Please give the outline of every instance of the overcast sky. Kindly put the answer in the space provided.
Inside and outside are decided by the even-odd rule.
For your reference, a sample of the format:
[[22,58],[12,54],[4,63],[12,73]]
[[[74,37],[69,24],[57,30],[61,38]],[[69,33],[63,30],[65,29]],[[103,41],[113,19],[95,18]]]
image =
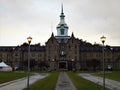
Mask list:
[[75,37],[91,43],[94,44],[94,42],[99,43],[101,43],[100,38],[103,34],[107,38],[105,44],[112,46],[120,46],[120,0],[0,0],[0,46],[15,46],[20,45],[25,42],[27,42],[27,37],[29,36],[33,37],[32,44],[38,43],[45,44],[45,43],[51,35],[52,31],[56,35],[57,32],[56,27],[60,21],[59,18],[61,11],[61,5],[63,2],[64,13],[66,17],[65,16],[65,21],[69,27],[69,34],[70,36],[72,31],[73,32]]

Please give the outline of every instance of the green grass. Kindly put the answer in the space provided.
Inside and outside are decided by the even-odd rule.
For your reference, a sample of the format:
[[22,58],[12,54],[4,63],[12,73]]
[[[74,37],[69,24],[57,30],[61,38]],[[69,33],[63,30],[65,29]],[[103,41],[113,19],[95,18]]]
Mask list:
[[14,72],[0,72],[0,84],[6,82],[17,79],[22,78],[28,75],[26,74],[28,73],[24,73]]
[[[51,72],[49,76],[38,81],[32,85],[30,86],[30,90],[54,90],[56,86],[57,80],[58,80],[59,72]],[[23,89],[26,90],[28,89]]]
[[[112,71],[108,72],[105,72],[105,77],[113,80],[120,81],[120,71]],[[104,75],[101,73],[96,74],[98,73],[94,74],[92,75],[94,75],[102,77]]]
[[[78,73],[72,72],[67,72],[68,75],[74,84],[76,86],[77,90],[102,90],[102,86],[96,84],[92,82],[82,78],[79,76],[78,77]],[[110,89],[106,89],[104,90],[108,90]]]

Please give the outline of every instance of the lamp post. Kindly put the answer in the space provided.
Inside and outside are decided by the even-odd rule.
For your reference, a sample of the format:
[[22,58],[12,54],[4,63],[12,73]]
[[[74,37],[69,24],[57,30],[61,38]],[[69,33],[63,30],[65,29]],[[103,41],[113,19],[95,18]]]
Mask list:
[[28,49],[28,72],[27,85],[27,89],[29,90],[29,79],[30,67],[30,44],[32,40],[32,38],[30,37],[27,38],[29,46]]
[[52,59],[53,65],[53,71],[54,69],[54,59]]
[[72,69],[74,72],[74,59],[72,59]]
[[102,49],[103,57],[103,90],[105,90],[105,66],[104,53],[104,44],[106,39],[107,38],[103,36],[99,39],[101,39],[103,45]]

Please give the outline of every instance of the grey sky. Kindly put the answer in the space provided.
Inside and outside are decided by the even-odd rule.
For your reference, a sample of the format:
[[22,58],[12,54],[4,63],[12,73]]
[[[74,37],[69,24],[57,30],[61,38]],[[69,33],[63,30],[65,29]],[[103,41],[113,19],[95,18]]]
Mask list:
[[27,42],[26,38],[29,36],[33,37],[33,41],[32,42],[33,44],[38,43],[44,44],[48,39],[51,35],[52,30],[56,36],[56,27],[59,22],[59,16],[61,12],[61,3],[63,3],[64,7],[65,20],[67,24],[69,27],[69,35],[71,35],[71,32],[74,32],[75,37],[85,40],[91,43],[98,42],[96,43],[101,43],[100,38],[103,35],[107,37],[106,44],[109,45],[119,46],[120,44],[120,9],[119,11],[120,5],[120,0],[0,0],[0,46],[7,45],[19,45],[23,43],[23,42]]

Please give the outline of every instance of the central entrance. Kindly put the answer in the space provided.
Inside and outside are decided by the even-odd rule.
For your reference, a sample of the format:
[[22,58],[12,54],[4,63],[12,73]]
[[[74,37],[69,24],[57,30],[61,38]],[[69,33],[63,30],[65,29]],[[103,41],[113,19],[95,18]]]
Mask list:
[[59,64],[59,70],[67,70],[67,65],[66,61],[60,61]]

